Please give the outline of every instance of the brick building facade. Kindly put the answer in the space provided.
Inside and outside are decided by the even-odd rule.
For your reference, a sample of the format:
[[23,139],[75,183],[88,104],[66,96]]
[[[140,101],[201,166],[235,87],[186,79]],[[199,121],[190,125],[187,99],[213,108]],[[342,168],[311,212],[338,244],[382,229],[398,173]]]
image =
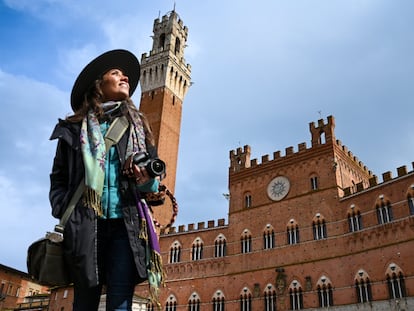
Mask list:
[[296,153],[291,146],[285,149],[285,155],[275,151],[271,160],[267,154],[259,161],[250,159],[250,146],[230,151],[229,186],[229,218],[227,224],[222,220],[199,224],[179,227],[162,234],[160,239],[168,278],[167,285],[161,296],[166,310],[288,310],[311,309],[316,310],[335,306],[335,310],[414,310],[414,263],[414,171],[403,166],[397,169],[397,176],[393,177],[391,172],[385,172],[382,176],[382,182],[334,136],[335,119],[331,115],[326,121],[320,119],[317,125],[310,123],[311,143],[309,149],[304,142],[299,144]]
[[35,310],[42,310],[42,306],[46,305],[47,307],[48,298],[44,299],[44,297],[35,300],[33,297],[39,297],[48,293],[48,288],[35,283],[31,279],[27,273],[0,264],[0,310],[13,310],[21,304],[29,304],[33,302],[39,309]]

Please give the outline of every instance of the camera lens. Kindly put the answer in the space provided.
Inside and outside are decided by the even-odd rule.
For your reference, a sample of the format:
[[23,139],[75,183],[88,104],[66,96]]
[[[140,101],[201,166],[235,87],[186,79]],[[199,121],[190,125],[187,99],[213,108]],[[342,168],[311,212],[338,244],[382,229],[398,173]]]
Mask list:
[[151,165],[151,169],[154,174],[158,176],[162,175],[165,171],[165,164],[162,160],[158,159],[156,159],[152,161]]

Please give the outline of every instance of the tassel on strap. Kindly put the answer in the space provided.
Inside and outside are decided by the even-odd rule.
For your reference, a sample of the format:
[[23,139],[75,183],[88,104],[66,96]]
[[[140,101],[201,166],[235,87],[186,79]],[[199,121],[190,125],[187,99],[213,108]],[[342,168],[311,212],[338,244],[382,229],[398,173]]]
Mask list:
[[147,223],[145,219],[141,219],[140,224],[139,238],[144,240],[148,242],[148,238]]
[[166,273],[163,268],[162,257],[160,254],[153,250],[151,253],[150,267],[148,270],[148,278],[150,286],[149,290],[150,292],[150,300],[152,304],[157,306],[160,311],[161,309],[161,304],[159,300],[160,292],[160,287],[154,284],[159,284],[165,286]]

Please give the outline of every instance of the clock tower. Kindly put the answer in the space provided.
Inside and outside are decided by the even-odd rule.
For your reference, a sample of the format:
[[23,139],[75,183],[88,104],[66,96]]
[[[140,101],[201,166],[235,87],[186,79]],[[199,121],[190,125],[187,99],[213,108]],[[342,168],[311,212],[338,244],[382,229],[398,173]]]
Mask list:
[[[174,10],[162,17],[162,21],[158,18],[154,20],[153,29],[153,46],[148,56],[145,52],[141,58],[141,93],[140,110],[147,116],[153,132],[160,159],[166,162],[167,174],[163,182],[173,193],[175,188],[176,173],[183,101],[190,85],[191,66],[184,60],[184,50],[186,46],[188,30]],[[171,215],[170,209],[167,207],[155,215],[161,224],[167,223]]]

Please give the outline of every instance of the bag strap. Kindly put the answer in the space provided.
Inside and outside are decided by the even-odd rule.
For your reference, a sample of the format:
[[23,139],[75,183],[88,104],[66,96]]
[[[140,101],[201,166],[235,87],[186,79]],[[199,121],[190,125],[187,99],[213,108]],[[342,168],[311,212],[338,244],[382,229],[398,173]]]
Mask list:
[[126,116],[121,116],[123,117],[117,117],[111,124],[105,135],[106,152],[108,152],[111,147],[119,141],[125,132],[129,125],[128,118],[127,120]]
[[[129,123],[126,117],[122,116],[115,119],[111,124],[104,138],[106,147],[106,152],[108,152],[111,147],[119,141],[127,129],[129,125]],[[77,203],[80,199],[84,191],[85,185],[85,181],[83,178],[71,199],[65,212],[61,218],[59,223],[55,227],[55,231],[63,234],[65,225],[74,209]]]

